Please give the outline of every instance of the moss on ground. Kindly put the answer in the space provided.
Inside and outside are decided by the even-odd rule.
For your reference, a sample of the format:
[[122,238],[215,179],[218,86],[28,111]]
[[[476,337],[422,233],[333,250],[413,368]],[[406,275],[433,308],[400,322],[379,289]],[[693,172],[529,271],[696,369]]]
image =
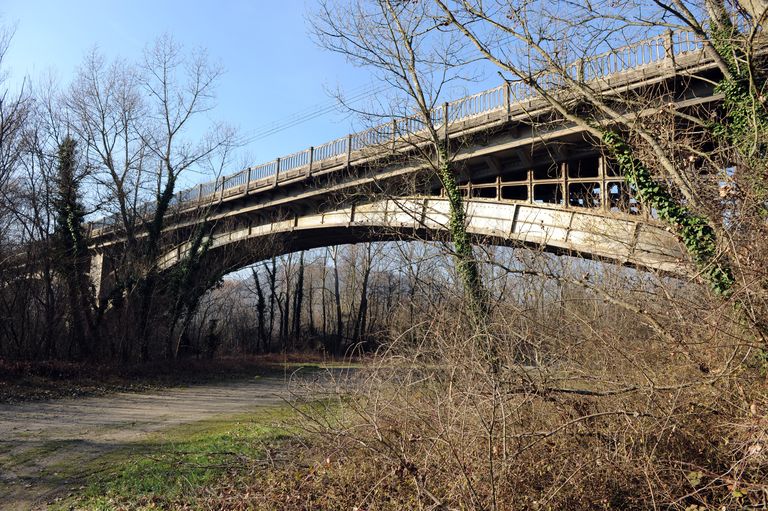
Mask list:
[[[290,424],[295,415],[294,409],[287,404],[283,406],[263,408],[250,413],[219,417],[176,427],[156,433],[144,441],[106,455],[90,462],[88,467],[78,467],[93,474],[77,493],[58,501],[51,508],[55,510],[86,510],[103,511],[123,509],[170,509],[188,505],[194,510],[195,496],[221,478],[247,472],[267,456],[268,451],[285,441],[296,436],[297,432]],[[73,467],[59,467],[56,471],[65,472]]]

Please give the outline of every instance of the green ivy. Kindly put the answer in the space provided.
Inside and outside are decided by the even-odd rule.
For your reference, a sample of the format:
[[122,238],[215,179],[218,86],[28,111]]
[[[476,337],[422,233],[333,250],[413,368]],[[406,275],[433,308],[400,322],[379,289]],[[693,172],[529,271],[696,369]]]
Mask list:
[[642,203],[652,207],[658,212],[659,218],[673,226],[704,277],[716,294],[728,295],[734,283],[734,277],[729,267],[722,265],[718,258],[717,243],[715,232],[706,219],[694,213],[674,199],[663,185],[656,181],[647,167],[635,157],[631,148],[619,135],[611,131],[603,131],[603,141],[612,153],[628,185],[635,188]]
[[470,307],[475,316],[482,317],[487,311],[487,300],[477,262],[473,252],[470,237],[466,229],[466,215],[461,194],[456,177],[451,166],[447,148],[440,146],[438,150],[439,163],[438,168],[439,176],[445,190],[448,200],[450,209],[449,216],[449,230],[456,254],[457,270],[469,295],[470,301]]
[[[85,244],[85,234],[83,230],[85,211],[80,199],[81,194],[79,181],[75,174],[76,160],[76,141],[68,135],[59,145],[57,156],[58,165],[56,180],[56,193],[53,201],[56,212],[55,238],[65,255],[75,261],[87,255],[87,248]],[[65,271],[75,272],[73,267]]]
[[189,283],[193,280],[200,268],[201,260],[211,247],[213,240],[213,236],[206,236],[203,229],[199,229],[194,235],[187,253],[172,269],[170,275],[170,279],[176,292],[180,294],[185,290]]
[[720,81],[715,88],[715,92],[723,95],[723,106],[725,115],[710,124],[710,130],[715,136],[724,140],[737,151],[751,171],[747,177],[761,207],[761,215],[768,216],[768,187],[766,181],[768,177],[768,168],[765,163],[768,150],[768,113],[761,101],[760,92],[753,89],[749,68],[744,50],[735,43],[740,35],[738,31],[727,19],[719,26],[713,23],[709,31],[709,39],[717,52],[725,61],[731,76]]
[[761,348],[756,351],[750,364],[754,368],[758,369],[763,376],[768,376],[768,352],[765,348]]
[[483,283],[478,263],[474,255],[470,237],[466,227],[466,214],[464,203],[455,173],[450,161],[447,144],[437,144],[438,172],[449,202],[449,226],[450,236],[455,249],[456,268],[469,299],[469,308],[479,330],[475,340],[489,365],[490,372],[495,375],[499,373],[502,362],[499,354],[498,339],[485,330],[487,316],[489,312],[489,298]]

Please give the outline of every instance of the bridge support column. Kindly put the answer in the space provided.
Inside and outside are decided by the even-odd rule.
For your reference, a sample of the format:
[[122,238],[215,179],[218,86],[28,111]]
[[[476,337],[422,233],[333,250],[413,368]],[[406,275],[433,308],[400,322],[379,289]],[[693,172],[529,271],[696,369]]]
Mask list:
[[94,291],[94,295],[97,305],[100,305],[102,301],[108,297],[114,286],[114,275],[110,258],[102,252],[98,252],[91,256],[90,267],[90,278]]

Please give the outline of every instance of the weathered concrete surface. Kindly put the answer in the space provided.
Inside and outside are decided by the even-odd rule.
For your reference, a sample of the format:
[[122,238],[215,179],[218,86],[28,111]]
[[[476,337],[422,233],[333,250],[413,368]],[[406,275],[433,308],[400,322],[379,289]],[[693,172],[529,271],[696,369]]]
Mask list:
[[[613,214],[586,208],[564,209],[555,205],[502,203],[494,201],[466,200],[467,231],[480,241],[499,244],[510,243],[590,257],[685,276],[693,270],[689,260],[674,234],[657,222],[624,214]],[[362,240],[408,239],[408,233],[422,238],[430,237],[429,233],[446,232],[449,221],[449,207],[446,199],[427,197],[410,197],[401,199],[390,199],[313,214],[306,214],[292,219],[223,231],[213,236],[211,248],[213,264],[227,264],[228,257],[241,253],[250,254],[241,260],[250,263],[273,255],[335,244],[351,243]],[[186,242],[164,255],[159,262],[160,268],[170,268],[187,255],[193,242]],[[243,250],[249,243],[257,247],[270,247],[270,251]],[[285,237],[277,243],[275,237],[281,235]]]

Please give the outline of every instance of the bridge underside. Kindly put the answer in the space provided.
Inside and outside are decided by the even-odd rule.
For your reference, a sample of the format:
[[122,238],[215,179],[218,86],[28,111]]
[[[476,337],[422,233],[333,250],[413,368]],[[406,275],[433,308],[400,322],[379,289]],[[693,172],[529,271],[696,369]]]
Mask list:
[[[690,267],[676,237],[659,225],[625,214],[607,215],[584,209],[565,210],[549,205],[494,201],[468,200],[466,204],[469,231],[478,242],[500,245],[519,245],[547,251],[605,260],[619,264],[683,275],[689,273]],[[214,234],[206,263],[211,272],[226,273],[277,255],[314,248],[366,241],[447,239],[448,201],[433,197],[412,197],[403,199],[388,199],[247,227],[237,227]],[[160,269],[168,269],[186,257],[189,243],[178,246],[164,255],[159,262]]]

